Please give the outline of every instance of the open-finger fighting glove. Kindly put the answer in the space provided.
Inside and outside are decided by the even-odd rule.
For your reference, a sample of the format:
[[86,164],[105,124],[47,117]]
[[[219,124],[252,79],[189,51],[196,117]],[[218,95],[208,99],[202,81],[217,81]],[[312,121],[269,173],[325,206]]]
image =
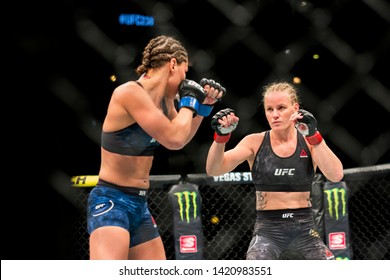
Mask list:
[[220,99],[219,97],[218,101],[222,101],[221,100],[222,97],[226,95],[226,90],[220,83],[216,82],[212,79],[202,78],[200,82],[200,84],[203,88],[207,83],[210,87],[213,87],[219,91],[222,92],[222,95]]
[[317,121],[313,114],[301,108],[298,112],[303,116],[303,118],[298,120],[295,126],[300,133],[305,136],[309,144],[314,145],[321,143],[323,139],[322,136],[317,129]]
[[211,122],[211,126],[215,132],[214,135],[214,140],[218,143],[225,143],[230,139],[231,133],[232,132],[236,129],[238,123],[233,123],[227,127],[223,127],[219,122],[218,120],[222,119],[223,117],[235,112],[233,109],[227,108],[221,110],[215,114],[212,118]]
[[[216,82],[212,79],[202,78],[200,82],[200,84],[203,88],[206,85],[210,85],[208,86],[213,87],[219,91],[223,93],[222,94],[221,98],[217,99],[218,102],[220,102],[222,97],[226,95],[226,89],[217,82]],[[198,114],[202,116],[209,116],[213,108],[213,105],[205,104],[199,104]]]
[[179,85],[179,93],[180,99],[179,104],[179,108],[185,107],[193,110],[194,112],[194,117],[198,114],[199,106],[204,100],[206,98],[206,94],[203,88],[199,84],[192,80],[184,79]]

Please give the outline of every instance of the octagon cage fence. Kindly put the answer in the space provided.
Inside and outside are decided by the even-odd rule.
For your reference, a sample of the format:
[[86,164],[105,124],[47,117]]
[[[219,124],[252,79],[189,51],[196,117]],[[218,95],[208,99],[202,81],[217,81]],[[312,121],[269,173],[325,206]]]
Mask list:
[[[250,172],[231,172],[223,175],[214,177],[203,174],[173,175],[155,175],[150,178],[151,185],[148,195],[148,201],[151,212],[159,228],[160,234],[163,240],[168,260],[175,260],[175,233],[173,207],[169,197],[169,191],[174,184],[189,183],[197,186],[201,202],[200,223],[202,234],[203,260],[244,260],[247,248],[251,238],[253,226],[256,217],[255,202],[255,189],[252,183]],[[348,193],[348,221],[350,246],[354,256],[350,259],[365,260],[390,260],[390,209],[389,205],[390,197],[390,164],[378,165],[344,170],[344,180]],[[75,185],[74,178],[82,176],[73,176],[71,185],[81,212],[74,225],[74,254],[76,258],[84,260],[89,259],[89,237],[86,226],[86,208],[88,195],[94,184],[86,186]],[[313,194],[318,193],[323,199],[326,195],[323,187],[326,181],[322,175],[317,172],[313,185],[320,186],[321,191],[312,191],[313,210],[320,207],[317,199],[313,199]],[[316,217],[315,221],[321,234],[325,241],[323,230],[324,217]]]

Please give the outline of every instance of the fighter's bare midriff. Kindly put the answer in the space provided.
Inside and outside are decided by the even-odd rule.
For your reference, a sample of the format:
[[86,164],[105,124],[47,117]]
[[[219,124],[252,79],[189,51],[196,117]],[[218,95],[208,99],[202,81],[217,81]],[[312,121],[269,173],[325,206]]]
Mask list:
[[264,192],[256,191],[256,210],[272,210],[289,209],[293,209],[311,207],[310,192]]
[[152,166],[153,156],[129,156],[121,155],[113,153],[107,151],[102,148],[101,151],[101,165],[99,174],[99,178],[105,181],[121,186],[128,186],[148,189],[150,185],[149,178],[149,173]]

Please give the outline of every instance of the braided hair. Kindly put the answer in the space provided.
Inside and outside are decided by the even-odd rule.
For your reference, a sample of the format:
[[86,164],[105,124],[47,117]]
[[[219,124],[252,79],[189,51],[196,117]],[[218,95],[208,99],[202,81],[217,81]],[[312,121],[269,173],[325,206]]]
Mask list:
[[142,63],[136,68],[136,72],[139,76],[145,73],[150,69],[157,69],[166,63],[170,61],[171,58],[176,58],[178,65],[184,62],[188,62],[188,52],[180,42],[173,37],[164,35],[161,35],[150,40],[146,46],[143,52]]

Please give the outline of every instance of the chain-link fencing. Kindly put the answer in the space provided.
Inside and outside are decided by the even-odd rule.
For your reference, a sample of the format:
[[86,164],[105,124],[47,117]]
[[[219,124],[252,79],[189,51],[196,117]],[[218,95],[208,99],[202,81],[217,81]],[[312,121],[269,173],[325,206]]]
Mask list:
[[[190,174],[183,178],[177,175],[151,176],[151,186],[148,199],[151,211],[158,225],[165,246],[167,259],[175,259],[175,253],[173,231],[173,210],[168,195],[171,186],[184,181],[198,185],[202,203],[201,207],[202,225],[204,237],[204,260],[243,260],[251,237],[253,224],[256,216],[255,205],[255,189],[252,183],[250,172],[232,172],[216,177],[211,177],[204,174]],[[390,209],[389,205],[390,197],[390,164],[380,165],[362,168],[346,169],[344,178],[349,192],[349,222],[353,255],[353,259],[364,260],[385,260],[390,259]],[[74,246],[75,254],[80,259],[88,259],[88,234],[86,230],[86,214],[84,210],[75,224],[75,242]],[[73,189],[77,194],[77,203],[81,209],[86,209],[86,201],[91,187]]]

